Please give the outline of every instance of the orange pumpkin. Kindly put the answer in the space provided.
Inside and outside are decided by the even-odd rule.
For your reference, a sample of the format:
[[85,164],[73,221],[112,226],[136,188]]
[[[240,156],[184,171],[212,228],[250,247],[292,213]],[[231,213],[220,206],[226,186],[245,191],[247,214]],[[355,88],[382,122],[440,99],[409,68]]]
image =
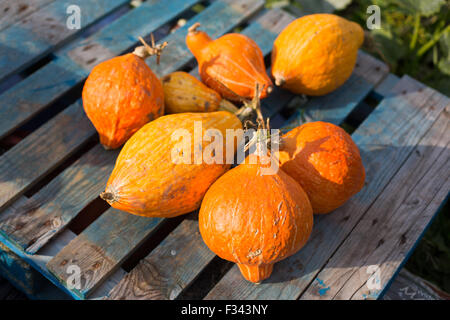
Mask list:
[[301,185],[309,197],[314,213],[318,214],[330,212],[344,204],[350,197],[360,191],[364,185],[365,177],[365,171],[357,145],[353,141],[350,135],[345,132],[342,128],[330,123],[318,121],[304,124],[290,131],[283,136],[280,150],[277,156],[280,160],[281,168]]
[[254,41],[245,35],[233,33],[227,34],[213,41],[206,33],[197,29],[201,25],[196,22],[189,30],[186,41],[188,47],[197,60],[199,67],[199,71],[202,81],[211,88],[220,93],[224,98],[234,101],[240,101],[243,99],[252,99],[255,94],[255,86],[258,82],[264,88],[261,94],[260,98],[264,98],[272,91],[272,83],[266,72],[262,51]]
[[275,41],[272,53],[272,73],[276,84],[297,94],[303,94],[317,96],[326,94],[341,86],[350,76],[356,63],[358,48],[362,45],[364,38],[364,31],[358,24],[332,14],[314,14],[301,17],[289,24],[279,35]]
[[[98,132],[101,144],[107,149],[118,148],[130,138],[134,133],[146,123],[163,115],[164,109],[164,100],[162,83],[143,60],[149,56],[149,51],[142,47],[137,47],[135,52],[112,58],[95,66],[85,82],[82,94],[84,110]],[[150,54],[159,54],[163,46],[155,48],[150,48]]]
[[200,158],[199,154],[205,155],[210,152],[216,156],[218,161],[221,157],[226,157],[226,144],[224,143],[221,155],[215,150],[207,149],[211,144],[200,137],[200,141],[195,140],[197,134],[195,130],[196,120],[204,132],[209,129],[219,130],[225,141],[226,129],[243,129],[240,121],[234,114],[224,111],[208,113],[182,113],[163,116],[145,125],[128,140],[122,149],[107,183],[106,190],[100,196],[113,207],[137,215],[152,217],[172,217],[187,213],[199,208],[202,199],[209,186],[231,166],[224,159],[219,163]]
[[298,183],[282,170],[270,175],[261,175],[262,165],[258,163],[250,164],[248,157],[246,162],[230,170],[218,179],[208,190],[203,200],[199,214],[199,227],[201,235],[206,245],[221,258],[237,263],[240,270],[246,280],[257,283],[269,277],[272,272],[274,263],[292,255],[302,248],[311,234],[313,223],[313,215],[311,206],[306,194]]
[[196,78],[188,73],[180,71],[178,71],[167,75],[161,79],[164,91],[165,105],[165,114],[188,112],[208,112],[222,110],[233,112],[237,112],[238,108],[228,101],[224,99],[215,91],[209,88]]

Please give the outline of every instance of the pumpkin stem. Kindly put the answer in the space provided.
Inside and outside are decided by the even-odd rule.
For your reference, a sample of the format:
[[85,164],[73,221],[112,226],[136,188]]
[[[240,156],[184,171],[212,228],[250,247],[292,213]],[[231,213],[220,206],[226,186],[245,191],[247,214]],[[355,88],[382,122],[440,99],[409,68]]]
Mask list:
[[286,80],[282,77],[280,77],[276,76],[275,79],[275,84],[278,86],[283,86],[281,85],[285,84]]
[[241,272],[245,279],[251,282],[258,284],[262,281],[268,278],[271,274],[273,270],[273,264],[259,265],[253,265],[239,264],[240,263],[237,264]]
[[202,25],[198,22],[194,23],[191,27],[188,28],[188,33],[192,33],[190,34],[196,33],[198,32],[198,28]]
[[168,44],[166,41],[161,44],[156,45],[154,39],[153,32],[151,35],[151,45],[150,45],[141,37],[139,37],[139,39],[143,45],[143,46],[136,47],[133,53],[134,54],[143,59],[147,59],[146,58],[151,56],[156,55],[157,59],[156,61],[158,65],[160,61],[160,57],[163,50]]
[[118,199],[115,193],[114,192],[106,191],[105,191],[100,194],[100,198],[101,198],[106,201],[110,204],[111,204],[117,201]]

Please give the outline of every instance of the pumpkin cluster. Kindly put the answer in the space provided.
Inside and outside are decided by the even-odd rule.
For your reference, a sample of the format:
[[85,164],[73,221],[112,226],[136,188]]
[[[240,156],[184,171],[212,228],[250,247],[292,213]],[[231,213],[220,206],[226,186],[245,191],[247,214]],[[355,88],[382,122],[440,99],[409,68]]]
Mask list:
[[[356,63],[357,51],[363,41],[363,30],[356,24],[331,14],[315,14],[296,19],[280,33],[273,45],[271,77],[267,74],[262,51],[254,41],[245,35],[230,33],[213,40],[196,22],[187,31],[186,44],[197,61],[200,80],[186,72],[178,71],[158,77],[144,61],[152,56],[160,57],[167,43],[149,45],[141,38],[142,45],[130,53],[102,62],[94,68],[85,83],[82,95],[85,112],[98,132],[101,144],[107,149],[122,148],[101,197],[113,207],[140,216],[169,218],[199,210],[199,231],[206,245],[220,257],[236,263],[245,279],[258,283],[269,277],[275,263],[298,252],[306,243],[313,229],[313,215],[329,213],[341,206],[364,186],[365,173],[358,147],[343,129],[333,124],[320,121],[302,124],[281,136],[280,149],[269,154],[250,153],[243,162],[232,168],[229,159],[233,160],[238,146],[246,144],[242,134],[247,127],[245,120],[256,114],[259,125],[265,127],[259,101],[270,95],[274,84],[294,93],[314,96],[327,94],[342,85],[351,74]],[[218,148],[202,140],[196,141],[196,123],[201,123],[203,131],[209,130],[225,137],[228,131],[241,132]],[[271,161],[276,161],[278,170],[267,174]],[[201,158],[205,153],[214,162]]]

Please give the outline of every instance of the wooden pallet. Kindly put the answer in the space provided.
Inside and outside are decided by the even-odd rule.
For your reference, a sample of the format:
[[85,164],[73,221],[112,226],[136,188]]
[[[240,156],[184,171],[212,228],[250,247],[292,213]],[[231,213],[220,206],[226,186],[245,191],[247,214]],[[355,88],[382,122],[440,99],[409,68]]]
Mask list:
[[[97,142],[96,132],[82,110],[80,87],[93,66],[104,60],[131,50],[137,43],[137,37],[155,32],[160,41],[170,42],[158,67],[151,58],[147,63],[160,76],[182,68],[197,76],[194,60],[184,43],[187,27],[198,21],[211,36],[216,37],[237,27],[256,41],[265,55],[269,56],[275,36],[295,17],[279,9],[265,10],[262,0],[218,0],[205,3],[206,9],[195,15],[190,8],[199,0],[147,1],[137,8],[127,7],[127,1],[43,1],[32,12],[0,30],[0,86],[9,80],[0,96],[0,146],[26,132],[26,136],[12,146],[7,146],[0,158],[0,272],[32,298],[117,299],[179,299],[186,298],[227,299],[375,299],[382,296],[420,238],[450,190],[449,169],[449,98],[407,76],[400,79],[390,74],[386,65],[361,51],[353,75],[341,88],[326,96],[309,99],[297,109],[298,97],[277,88],[263,103],[263,112],[279,127],[293,125],[302,121],[323,120],[354,129],[351,135],[360,148],[367,175],[365,188],[345,205],[329,215],[315,217],[314,231],[307,245],[295,255],[277,264],[271,278],[259,285],[246,282],[236,267],[217,258],[204,244],[199,234],[196,213],[172,219],[142,218],[109,208],[98,198],[113,167],[118,151],[105,151]],[[60,32],[34,27],[51,17],[57,31],[65,21],[65,4],[77,4],[89,15],[83,22],[83,29]],[[82,269],[81,288],[71,288],[68,267],[74,265]],[[170,33],[174,18],[185,17],[188,23]],[[101,19],[112,15],[115,20],[110,22]]]

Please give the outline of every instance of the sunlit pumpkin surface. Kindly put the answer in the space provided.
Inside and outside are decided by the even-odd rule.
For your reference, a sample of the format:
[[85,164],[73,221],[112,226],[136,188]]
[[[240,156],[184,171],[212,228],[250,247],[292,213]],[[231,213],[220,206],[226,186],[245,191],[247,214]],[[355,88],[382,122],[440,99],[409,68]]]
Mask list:
[[358,148],[349,135],[341,128],[333,124],[319,121],[304,124],[290,131],[282,136],[282,146],[278,155],[282,169],[302,185],[310,200],[315,213],[328,213],[342,205],[363,187],[365,178],[365,172]]

